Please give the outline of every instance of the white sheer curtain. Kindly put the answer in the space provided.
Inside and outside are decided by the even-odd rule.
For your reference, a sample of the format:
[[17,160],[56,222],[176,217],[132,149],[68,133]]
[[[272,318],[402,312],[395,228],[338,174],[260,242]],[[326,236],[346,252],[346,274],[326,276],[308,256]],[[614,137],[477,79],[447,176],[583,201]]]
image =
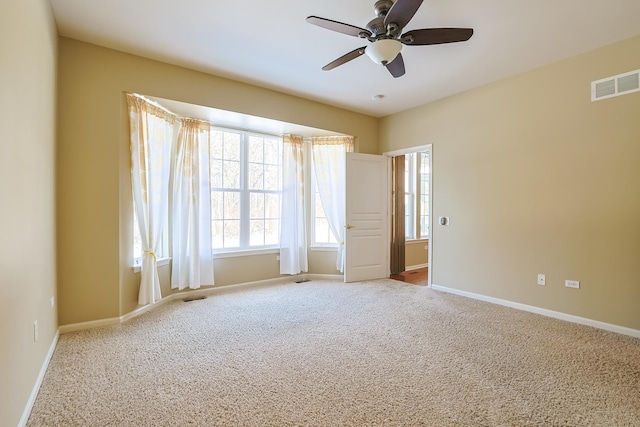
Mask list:
[[171,285],[172,289],[198,288],[203,285],[214,285],[214,277],[211,238],[211,203],[209,161],[210,124],[196,119],[181,119],[175,158],[172,198],[172,268]]
[[342,137],[320,137],[312,138],[312,149],[315,174],[321,201],[323,207],[332,232],[339,244],[336,265],[337,270],[344,273],[344,247],[345,225],[345,205],[346,165],[346,153],[354,151],[354,137],[350,136]]
[[161,294],[157,268],[157,253],[161,240],[166,217],[171,156],[171,146],[173,139],[176,117],[165,110],[137,96],[129,94],[127,95],[129,114],[134,202],[143,248],[141,271],[141,281],[138,300],[139,305],[153,304],[161,299]]
[[295,274],[308,271],[307,243],[306,230],[304,196],[304,144],[302,136],[284,135],[283,140],[283,185],[282,198],[280,248],[280,274]]

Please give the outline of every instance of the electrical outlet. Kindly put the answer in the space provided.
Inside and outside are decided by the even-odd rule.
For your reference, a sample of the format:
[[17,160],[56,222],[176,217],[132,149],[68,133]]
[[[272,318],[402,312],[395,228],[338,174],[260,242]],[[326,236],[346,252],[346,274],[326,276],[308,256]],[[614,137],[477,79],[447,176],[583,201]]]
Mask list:
[[33,333],[34,343],[37,342],[38,338],[38,322],[36,319],[33,324]]
[[53,308],[55,304],[55,298],[52,296],[50,299],[50,307]]
[[278,261],[280,261],[280,257],[278,254],[276,257],[277,262]]
[[580,285],[579,281],[569,280],[565,280],[565,287],[574,288],[578,289],[579,287],[580,289]]
[[538,274],[537,279],[537,283],[538,285],[545,286],[546,284],[546,278],[545,274]]

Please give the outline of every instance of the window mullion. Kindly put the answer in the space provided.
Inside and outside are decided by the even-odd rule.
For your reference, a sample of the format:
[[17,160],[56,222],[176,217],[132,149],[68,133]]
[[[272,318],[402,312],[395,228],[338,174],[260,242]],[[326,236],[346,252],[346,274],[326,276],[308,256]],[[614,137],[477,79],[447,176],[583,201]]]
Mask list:
[[241,135],[240,160],[240,169],[241,173],[240,192],[241,205],[240,214],[241,219],[240,234],[240,246],[243,248],[249,248],[249,229],[250,223],[249,219],[250,207],[250,197],[248,187],[248,183],[249,179],[248,175],[249,171],[248,162],[248,144],[247,135],[244,131]]
[[416,196],[414,224],[415,224],[415,235],[416,239],[420,239],[422,235],[421,226],[421,207],[422,199],[421,176],[421,157],[420,153],[416,153],[415,169],[413,178],[415,183],[415,194]]

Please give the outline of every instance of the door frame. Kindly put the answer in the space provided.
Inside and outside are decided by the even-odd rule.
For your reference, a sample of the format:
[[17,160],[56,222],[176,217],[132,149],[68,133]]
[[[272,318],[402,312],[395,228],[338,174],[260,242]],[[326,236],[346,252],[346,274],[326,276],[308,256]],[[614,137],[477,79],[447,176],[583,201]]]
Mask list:
[[[382,154],[388,157],[389,169],[391,165],[391,158],[397,156],[413,153],[428,151],[429,153],[429,226],[428,255],[428,271],[427,284],[428,288],[432,288],[433,260],[433,240],[434,236],[433,223],[433,144],[427,144],[425,145],[417,146],[385,152]],[[391,174],[389,174],[388,211],[391,212],[392,199],[391,190]],[[389,227],[389,232],[391,232],[391,227]],[[391,235],[389,235],[389,242],[391,238]]]

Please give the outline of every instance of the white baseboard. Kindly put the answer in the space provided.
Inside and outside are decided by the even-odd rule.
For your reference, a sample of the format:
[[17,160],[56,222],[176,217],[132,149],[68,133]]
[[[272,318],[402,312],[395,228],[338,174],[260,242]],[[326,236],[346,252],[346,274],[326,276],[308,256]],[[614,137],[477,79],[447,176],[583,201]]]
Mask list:
[[286,277],[280,277],[276,278],[230,285],[206,287],[174,293],[163,298],[154,304],[139,307],[131,312],[119,317],[98,320],[64,325],[59,327],[59,333],[62,334],[100,327],[119,324],[141,315],[163,304],[176,299],[181,299],[191,297],[206,296],[221,292],[226,292],[236,290],[241,288],[245,289],[253,287],[258,287],[281,283],[293,282],[304,279],[309,280],[322,280],[343,279],[343,275],[313,274],[300,274]]
[[405,271],[410,271],[428,267],[428,263],[424,263],[426,264],[422,264],[405,267]]
[[431,288],[434,290],[445,292],[462,296],[487,302],[500,305],[525,311],[541,315],[588,326],[638,338],[640,338],[640,330],[625,327],[594,320],[564,313],[533,306],[492,297],[438,285],[432,284]]
[[55,335],[48,351],[30,395],[18,425],[18,427],[22,427],[26,426],[34,404],[48,367],[56,347],[60,333],[57,331]]
[[121,323],[120,318],[115,318],[101,319],[99,320],[63,325],[59,327],[59,333],[62,334],[100,327],[115,325]]
[[304,274],[304,279],[309,280],[338,280],[343,281],[345,277],[341,274]]

